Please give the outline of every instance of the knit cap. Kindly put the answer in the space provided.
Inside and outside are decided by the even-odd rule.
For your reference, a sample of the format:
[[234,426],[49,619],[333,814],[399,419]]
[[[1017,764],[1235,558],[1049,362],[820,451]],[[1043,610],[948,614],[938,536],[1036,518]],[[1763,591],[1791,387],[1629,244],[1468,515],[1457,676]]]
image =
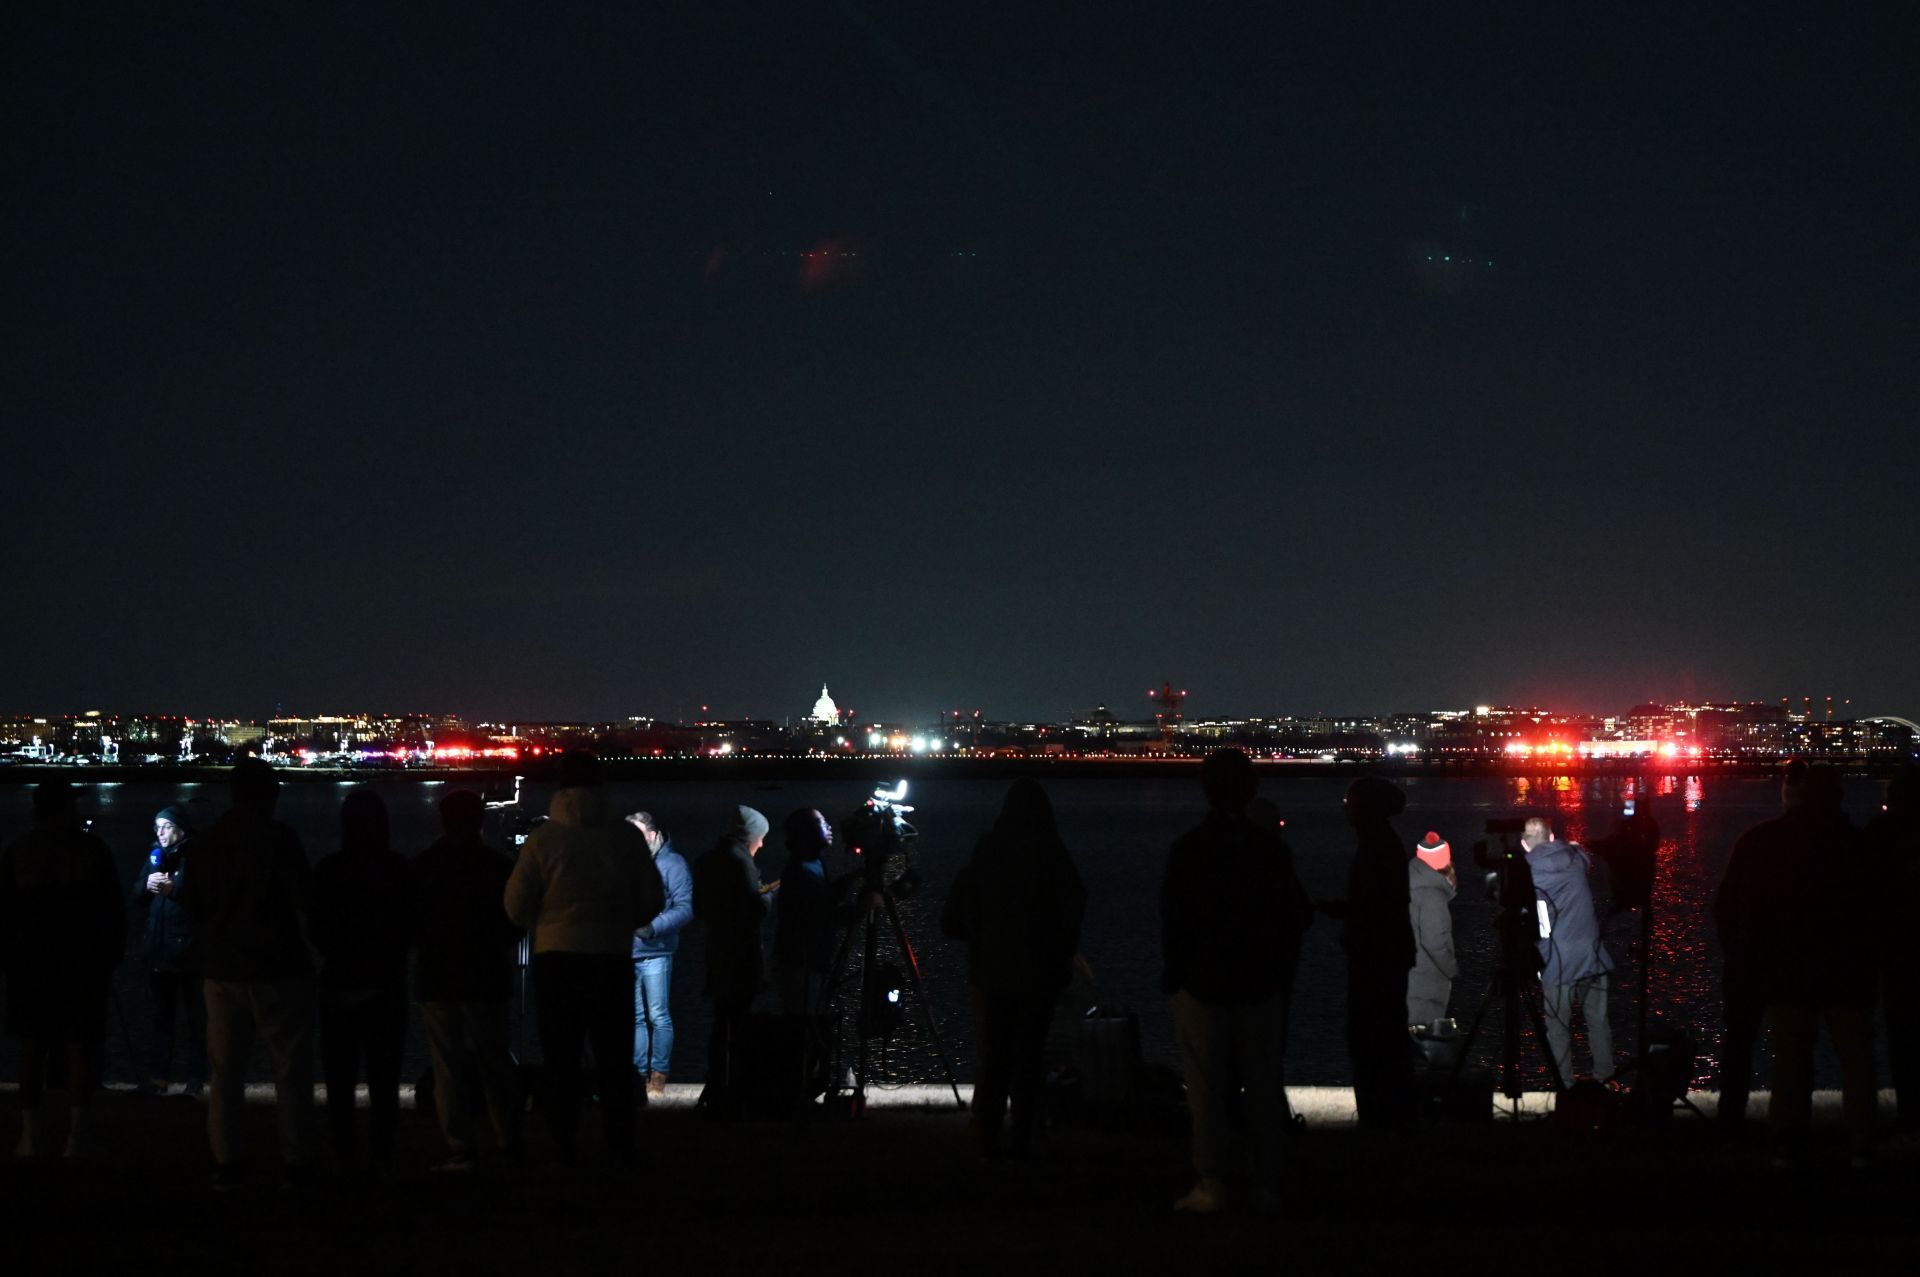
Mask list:
[[1444,871],[1450,863],[1451,857],[1450,845],[1435,831],[1428,831],[1415,847],[1416,853],[1428,867],[1437,871]]
[[731,826],[730,833],[737,837],[743,835],[747,841],[764,838],[770,828],[770,823],[762,813],[748,806],[740,805],[736,809]]

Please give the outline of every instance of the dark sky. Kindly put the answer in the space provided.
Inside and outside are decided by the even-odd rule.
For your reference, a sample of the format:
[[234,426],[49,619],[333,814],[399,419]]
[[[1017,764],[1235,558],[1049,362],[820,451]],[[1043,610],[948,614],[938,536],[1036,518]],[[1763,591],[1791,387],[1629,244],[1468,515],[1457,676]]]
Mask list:
[[1846,696],[1863,712],[1919,711],[1915,405],[1920,323],[1916,20],[1907,4],[1733,8],[1723,16],[1547,5],[1487,19],[1448,6],[1206,9],[841,3],[824,5],[50,6],[4,18],[8,273],[3,375],[11,590],[0,646],[0,711],[446,709],[482,718],[804,714],[824,678],[844,705],[895,718],[978,705],[991,717],[1058,716],[1101,702],[1144,717],[1149,685],[1185,683],[1193,714],[1381,710],[1519,700],[1615,711],[1642,697]]

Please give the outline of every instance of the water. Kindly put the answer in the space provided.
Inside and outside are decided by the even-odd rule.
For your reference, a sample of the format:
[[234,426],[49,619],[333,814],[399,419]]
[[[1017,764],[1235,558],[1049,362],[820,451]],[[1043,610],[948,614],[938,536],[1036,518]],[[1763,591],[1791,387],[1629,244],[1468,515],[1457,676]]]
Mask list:
[[[1048,784],[1065,838],[1090,892],[1083,948],[1097,975],[1095,986],[1077,982],[1063,999],[1058,1048],[1071,1051],[1071,1016],[1097,1000],[1136,1009],[1148,1060],[1176,1063],[1172,1024],[1160,987],[1157,894],[1167,845],[1202,816],[1203,804],[1192,779],[1068,779]],[[1635,799],[1661,826],[1650,1003],[1654,1016],[1691,1030],[1700,1048],[1695,1081],[1711,1080],[1719,1036],[1719,951],[1710,920],[1711,897],[1738,832],[1778,812],[1778,785],[1765,779],[1667,778],[1640,783]],[[1395,823],[1409,844],[1431,828],[1452,842],[1462,875],[1453,915],[1460,971],[1452,1011],[1464,1027],[1480,1004],[1493,965],[1492,912],[1467,853],[1489,819],[1545,812],[1575,840],[1595,839],[1613,829],[1628,780],[1557,778],[1408,779],[1408,811]],[[928,889],[901,905],[902,918],[921,955],[931,999],[963,1080],[970,1074],[963,949],[940,938],[936,921],[945,888],[991,822],[1006,786],[1001,781],[935,778],[914,785],[917,862]],[[776,832],[761,862],[768,879],[781,870],[778,830],[787,812],[806,805],[839,816],[860,806],[871,786],[860,780],[757,785],[702,781],[610,787],[620,810],[648,809],[660,817],[690,860],[718,836],[734,803],[762,809]],[[1303,1084],[1346,1084],[1343,1005],[1344,965],[1334,926],[1322,918],[1308,934],[1299,981],[1288,1080]],[[1342,780],[1319,778],[1269,780],[1262,792],[1282,809],[1303,882],[1316,897],[1342,897],[1352,837],[1341,816]],[[147,849],[152,814],[167,803],[184,802],[208,824],[225,805],[220,786],[128,784],[83,789],[82,808],[114,851],[131,893]],[[675,967],[676,1081],[699,1079],[707,1022],[697,935],[688,935]],[[393,779],[370,782],[389,805],[396,848],[410,854],[433,841],[443,784]],[[130,961],[119,973],[107,1052],[110,1079],[133,1080],[127,1040],[143,1055],[149,1002],[144,974]],[[341,786],[304,783],[284,787],[279,810],[316,858],[335,847]],[[1611,1006],[1617,1044],[1623,1053],[1633,1050],[1636,970],[1627,961],[1638,920],[1629,914],[1607,931],[1621,972]],[[889,1077],[933,1081],[938,1064],[916,1032],[900,1040],[886,1061]],[[28,826],[29,794],[16,786],[0,789],[0,836],[10,840]],[[1848,787],[1848,811],[1860,822],[1879,809],[1878,786],[1856,779]],[[1494,1062],[1500,1040],[1497,1004],[1474,1050],[1481,1064]],[[410,1030],[408,1077],[424,1069],[424,1043],[417,1024]],[[543,813],[551,791],[533,787],[523,797],[522,810]],[[499,814],[489,813],[488,840],[505,845]],[[1525,1060],[1534,1085],[1546,1085],[1535,1051]],[[7,1043],[0,1064],[12,1076],[13,1043]],[[1761,1059],[1755,1085],[1765,1086],[1771,1062]],[[530,1016],[519,1039],[532,1041]]]

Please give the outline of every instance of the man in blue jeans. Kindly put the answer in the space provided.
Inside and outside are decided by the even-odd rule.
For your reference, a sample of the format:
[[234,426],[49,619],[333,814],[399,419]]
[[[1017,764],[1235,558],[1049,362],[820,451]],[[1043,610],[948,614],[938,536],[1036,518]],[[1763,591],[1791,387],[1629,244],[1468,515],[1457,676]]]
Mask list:
[[687,862],[674,850],[670,836],[651,814],[640,810],[626,817],[640,831],[652,853],[665,890],[665,903],[658,915],[635,932],[632,947],[635,976],[635,1027],[633,1053],[634,1070],[643,1076],[648,1098],[664,1096],[675,1033],[669,1005],[673,958],[678,946],[680,930],[692,919],[692,880]]

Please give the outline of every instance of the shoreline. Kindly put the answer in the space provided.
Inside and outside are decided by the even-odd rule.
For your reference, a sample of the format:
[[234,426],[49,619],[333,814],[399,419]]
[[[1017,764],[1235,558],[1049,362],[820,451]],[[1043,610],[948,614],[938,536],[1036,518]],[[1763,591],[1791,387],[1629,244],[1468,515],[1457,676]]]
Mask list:
[[[799,777],[842,780],[949,779],[1123,779],[1192,777],[1201,756],[1139,758],[1086,756],[974,757],[813,757],[737,755],[724,758],[670,758],[603,756],[602,765],[608,780],[706,781],[750,781]],[[1546,768],[1501,760],[1368,760],[1348,761],[1255,759],[1262,780],[1342,778],[1372,774],[1394,779],[1576,778],[1610,779],[1710,777],[1763,778],[1775,776],[1786,758],[1761,761],[1685,760],[1569,760]],[[517,767],[363,767],[277,766],[282,782],[449,783],[507,787],[517,775],[537,784],[558,779],[558,756],[526,761]],[[59,779],[85,784],[158,784],[223,783],[229,767],[223,765],[175,764],[63,765],[13,764],[0,767],[0,784],[26,785]],[[1886,778],[1901,762],[1857,760],[1826,760],[1848,775]]]

